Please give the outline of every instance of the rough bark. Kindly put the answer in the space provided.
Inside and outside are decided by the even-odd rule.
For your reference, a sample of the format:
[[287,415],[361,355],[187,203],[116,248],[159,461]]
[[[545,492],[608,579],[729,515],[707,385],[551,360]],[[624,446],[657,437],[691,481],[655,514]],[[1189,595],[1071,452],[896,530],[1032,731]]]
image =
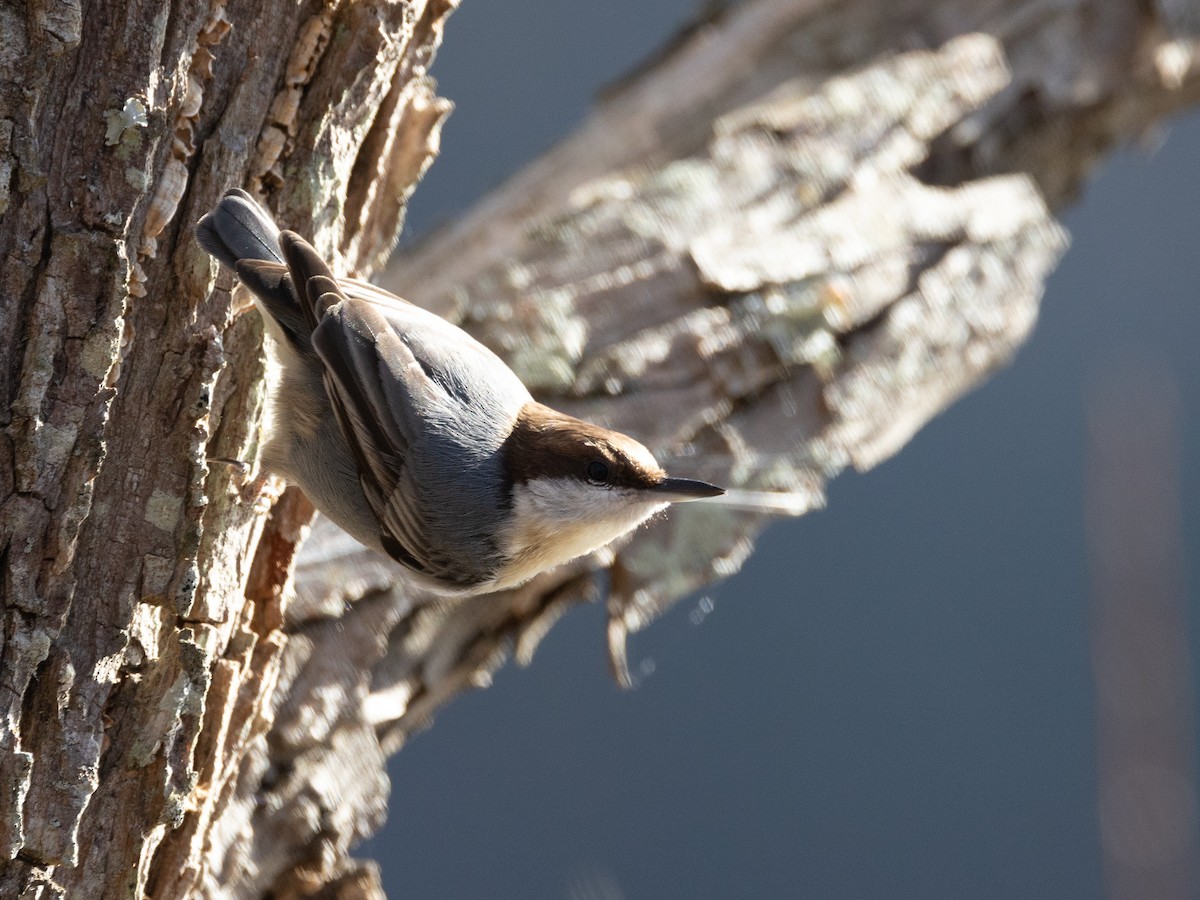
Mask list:
[[[623,676],[624,639],[683,595],[736,570],[773,512],[799,513],[823,502],[823,483],[846,466],[867,469],[898,450],[923,423],[1009,360],[1034,323],[1043,281],[1067,243],[1051,213],[1075,198],[1102,157],[1200,97],[1196,57],[1200,12],[1194,3],[953,1],[819,2],[761,0],[734,5],[699,27],[608,95],[579,131],[388,270],[385,285],[451,317],[502,353],[546,402],[627,430],[700,477],[738,486],[744,510],[705,503],[679,508],[616,550],[552,573],[506,596],[424,606],[389,564],[361,553],[321,521],[300,555],[288,630],[306,638],[278,725],[294,736],[318,720],[325,740],[341,730],[372,726],[390,752],[460,689],[488,684],[489,673],[511,655],[525,661],[557,617],[575,603],[603,599],[610,610],[609,642],[616,671]],[[370,632],[371,650],[358,643],[353,685],[341,673],[346,633]],[[308,765],[338,765],[325,752],[300,756]]]
[[451,4],[448,0],[309,2],[222,0],[177,3],[46,1],[0,7],[0,418],[0,557],[3,561],[0,669],[0,897],[185,897],[213,876],[205,856],[223,799],[248,773],[245,752],[266,730],[283,647],[281,596],[297,534],[292,499],[264,531],[264,517],[235,499],[239,469],[214,459],[253,460],[262,396],[261,324],[232,305],[228,284],[190,237],[190,225],[230,186],[248,186],[349,268],[367,272],[390,251],[406,195],[436,148],[438,126],[447,109],[424,76]]
[[1034,322],[1042,281],[1065,245],[1050,212],[1075,194],[1096,158],[1200,93],[1193,60],[1200,17],[1191,4],[1126,0],[746,0],[717,14],[611,93],[580,131],[397,266],[388,286],[458,320],[506,356],[544,400],[632,432],[697,475],[737,485],[751,513],[714,505],[682,509],[625,544],[507,594],[451,603],[420,597],[385,560],[362,554],[320,521],[297,564],[294,598],[283,589],[310,510],[289,490],[267,523],[233,497],[234,469],[209,460],[253,458],[262,393],[258,322],[235,309],[227,286],[187,236],[187,226],[231,184],[262,190],[287,226],[310,233],[349,270],[370,271],[387,250],[446,113],[424,76],[450,2],[249,3],[47,3],[0,8],[0,341],[4,345],[0,504],[4,615],[0,673],[0,896],[378,896],[373,869],[346,856],[386,811],[385,757],[457,690],[483,683],[512,650],[525,659],[557,616],[579,601],[607,597],[617,670],[624,638],[688,590],[736,570],[771,510],[799,512],[821,502],[823,482],[849,464],[865,468],[898,449],[921,424],[1009,358]]

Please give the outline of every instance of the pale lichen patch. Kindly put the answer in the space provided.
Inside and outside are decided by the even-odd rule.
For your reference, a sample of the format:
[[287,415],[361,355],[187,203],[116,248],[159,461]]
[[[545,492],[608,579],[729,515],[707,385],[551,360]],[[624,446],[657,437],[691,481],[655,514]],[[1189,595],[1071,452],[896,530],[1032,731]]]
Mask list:
[[115,330],[97,330],[88,334],[83,343],[81,357],[82,366],[89,375],[101,381],[106,380],[113,365],[121,333],[119,328]]
[[161,642],[164,630],[163,616],[164,612],[162,606],[146,603],[138,603],[134,608],[129,627],[130,641],[126,649],[128,664],[139,666],[159,658],[161,651]]
[[131,166],[125,169],[124,176],[127,183],[136,190],[144,193],[149,189],[150,183],[150,176],[145,170]]
[[[37,25],[52,42],[52,52],[57,53],[75,46],[80,42],[82,31],[82,9],[80,0],[61,0],[55,3],[40,3],[32,5]],[[57,42],[57,46],[53,46],[53,42]]]
[[144,128],[148,125],[147,107],[144,101],[136,97],[132,97],[127,99],[121,109],[111,109],[104,112],[106,123],[105,145],[115,146],[121,143],[133,129]]
[[146,522],[163,531],[170,533],[174,531],[182,517],[183,509],[183,498],[177,495],[171,494],[161,490],[155,490],[148,501],[143,518]]

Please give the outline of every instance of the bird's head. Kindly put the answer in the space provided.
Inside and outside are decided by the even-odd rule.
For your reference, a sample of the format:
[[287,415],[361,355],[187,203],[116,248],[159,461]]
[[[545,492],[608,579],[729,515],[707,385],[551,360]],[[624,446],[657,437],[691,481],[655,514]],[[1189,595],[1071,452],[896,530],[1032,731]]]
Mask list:
[[700,481],[671,477],[660,467],[648,449],[627,435],[573,418],[538,403],[528,403],[522,411],[502,452],[511,485],[512,506],[506,551],[518,568],[545,568],[593,551],[632,529],[669,504],[714,497],[725,493],[724,489]]

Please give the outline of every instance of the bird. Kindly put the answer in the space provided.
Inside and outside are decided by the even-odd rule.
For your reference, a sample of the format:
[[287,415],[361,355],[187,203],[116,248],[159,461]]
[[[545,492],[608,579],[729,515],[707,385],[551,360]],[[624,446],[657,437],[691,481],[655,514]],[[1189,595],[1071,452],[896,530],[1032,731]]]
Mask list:
[[317,250],[299,234],[281,229],[249,193],[234,188],[195,225],[197,243],[248,287],[264,320],[280,375],[269,388],[266,433],[259,459],[259,468],[300,487],[318,510],[356,540],[407,568],[419,583],[438,594],[479,594],[516,587],[542,572],[607,545],[672,504],[715,497],[726,491],[707,482],[669,476],[642,443],[620,432],[586,422],[536,401],[517,375],[499,357],[454,324],[361,279],[336,276]]

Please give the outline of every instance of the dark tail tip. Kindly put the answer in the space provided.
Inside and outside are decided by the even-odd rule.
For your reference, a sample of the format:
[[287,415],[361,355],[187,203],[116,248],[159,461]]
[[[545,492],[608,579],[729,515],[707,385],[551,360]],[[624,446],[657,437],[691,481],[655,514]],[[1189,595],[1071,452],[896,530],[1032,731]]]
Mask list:
[[214,209],[200,219],[195,230],[197,240],[203,249],[230,269],[235,269],[238,261],[246,259],[283,262],[278,239],[278,230],[268,213],[246,191],[234,189],[227,192]]

